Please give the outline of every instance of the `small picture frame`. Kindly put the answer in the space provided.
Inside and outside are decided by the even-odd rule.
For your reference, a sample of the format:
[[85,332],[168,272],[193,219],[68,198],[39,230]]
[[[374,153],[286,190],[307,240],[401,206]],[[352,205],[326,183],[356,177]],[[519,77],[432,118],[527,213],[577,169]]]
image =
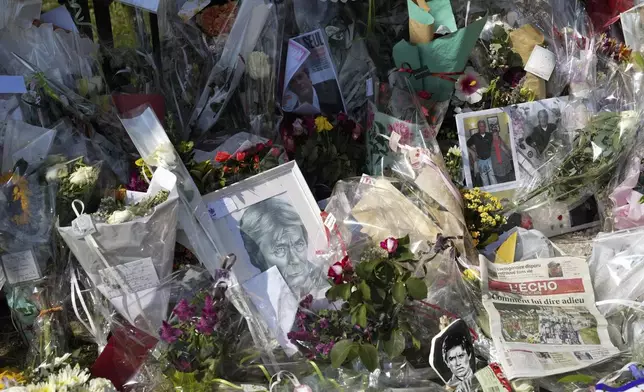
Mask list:
[[214,239],[222,254],[234,253],[237,257],[233,270],[240,284],[276,266],[286,282],[297,298],[313,291],[323,282],[326,286],[326,280],[321,267],[313,263],[316,250],[324,249],[327,243],[325,230],[318,206],[297,164],[292,161],[206,195],[202,197],[216,228],[217,238]]

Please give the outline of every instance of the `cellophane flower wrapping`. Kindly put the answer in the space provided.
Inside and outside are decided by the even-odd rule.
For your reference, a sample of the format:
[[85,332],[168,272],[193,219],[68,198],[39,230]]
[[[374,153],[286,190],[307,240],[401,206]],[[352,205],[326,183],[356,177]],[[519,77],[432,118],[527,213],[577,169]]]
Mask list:
[[20,175],[28,169],[19,163],[14,172],[4,173],[0,179],[1,196],[5,202],[0,210],[0,246],[2,250],[2,261],[6,283],[4,288],[12,314],[21,335],[30,346],[26,361],[32,365],[62,355],[66,347],[65,328],[65,314],[62,307],[65,297],[66,265],[65,260],[60,259],[52,239],[52,232],[55,214],[55,188],[40,182],[37,173],[27,176]]
[[[167,199],[146,212],[137,215],[132,209],[118,210],[105,217],[93,215],[87,231],[80,226],[78,220],[91,218],[81,210],[71,226],[58,228],[59,232],[85,271],[102,294],[108,298],[119,314],[136,327],[154,336],[166,314],[169,298],[168,289],[159,288],[159,284],[171,274],[172,270],[179,204],[176,178],[171,172],[158,168],[153,177],[147,193],[131,192],[127,195],[126,201],[133,209],[166,191]],[[105,223],[95,222],[102,218]]]
[[644,206],[641,202],[644,195],[644,143],[641,135],[638,135],[638,140],[626,154],[608,188],[609,198],[604,211],[605,218],[603,223],[606,230],[620,230],[638,227],[644,224]]

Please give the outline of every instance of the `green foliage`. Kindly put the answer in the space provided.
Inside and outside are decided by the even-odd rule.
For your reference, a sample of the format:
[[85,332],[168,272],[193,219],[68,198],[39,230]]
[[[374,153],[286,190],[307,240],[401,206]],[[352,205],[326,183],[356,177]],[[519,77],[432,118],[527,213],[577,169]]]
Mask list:
[[348,356],[350,351],[353,347],[357,347],[357,344],[352,341],[354,340],[347,339],[337,342],[334,346],[330,353],[331,361],[333,367],[340,367],[344,363]]
[[366,368],[371,372],[375,371],[379,366],[379,362],[378,351],[376,347],[371,344],[361,344],[359,347],[359,355],[360,359]]

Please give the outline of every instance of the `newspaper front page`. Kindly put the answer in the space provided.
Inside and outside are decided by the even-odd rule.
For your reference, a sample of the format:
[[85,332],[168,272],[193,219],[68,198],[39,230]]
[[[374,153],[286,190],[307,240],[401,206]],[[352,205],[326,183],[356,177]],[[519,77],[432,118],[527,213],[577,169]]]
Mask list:
[[494,264],[481,255],[483,295],[483,304],[489,315],[492,338],[505,374],[509,379],[541,377],[577,370],[598,362],[619,352],[611,343],[607,330],[607,322],[596,308],[594,294],[587,264],[584,259],[569,257],[538,259],[507,264]]
[[284,111],[305,115],[323,114],[334,115],[340,112],[346,112],[345,106],[334,65],[326,39],[322,30],[319,29],[290,39],[288,47],[282,104]]

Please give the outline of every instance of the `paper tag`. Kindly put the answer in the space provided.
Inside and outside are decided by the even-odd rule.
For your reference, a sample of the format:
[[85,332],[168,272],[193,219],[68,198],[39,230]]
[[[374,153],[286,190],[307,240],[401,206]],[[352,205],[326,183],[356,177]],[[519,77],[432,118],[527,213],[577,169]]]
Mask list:
[[72,221],[72,231],[74,235],[81,237],[85,237],[92,234],[96,232],[96,228],[90,215],[86,214],[82,214]]
[[207,206],[209,214],[212,219],[219,219],[228,215],[238,209],[234,200],[228,197],[227,197],[208,203]]
[[410,150],[409,151],[409,156],[410,162],[413,167],[418,167],[421,161],[421,149],[419,148],[414,148]]
[[392,132],[389,139],[389,147],[395,152],[397,152],[400,139],[401,139],[401,135],[398,133],[394,131],[392,131]]
[[370,185],[375,185],[375,179],[372,177],[366,174],[364,174],[361,176],[360,183]]
[[530,56],[528,61],[524,67],[525,71],[529,72],[547,81],[549,80],[555,67],[556,60],[553,52],[540,46],[535,46]]
[[366,82],[366,96],[369,97],[373,96],[374,92],[373,91],[373,80],[372,78],[368,78]]
[[26,251],[18,252],[1,256],[4,267],[6,279],[10,284],[14,284],[39,279],[40,277],[40,272],[32,251],[28,250]]
[[333,230],[336,223],[336,219],[333,214],[329,213],[326,218],[324,222],[324,224],[329,230]]
[[479,382],[484,392],[502,392],[507,391],[511,392],[512,390],[508,380],[503,374],[500,368],[497,364],[492,364],[475,373],[475,376]]
[[26,93],[27,91],[24,76],[20,76],[0,75],[0,94],[19,94]]
[[[99,286],[101,290],[108,298],[112,298],[122,296],[124,291],[134,293],[153,288],[159,285],[159,279],[151,259],[150,257],[137,260],[113,267],[104,269],[99,271],[103,284]],[[121,288],[120,283],[124,278],[126,286]]]

